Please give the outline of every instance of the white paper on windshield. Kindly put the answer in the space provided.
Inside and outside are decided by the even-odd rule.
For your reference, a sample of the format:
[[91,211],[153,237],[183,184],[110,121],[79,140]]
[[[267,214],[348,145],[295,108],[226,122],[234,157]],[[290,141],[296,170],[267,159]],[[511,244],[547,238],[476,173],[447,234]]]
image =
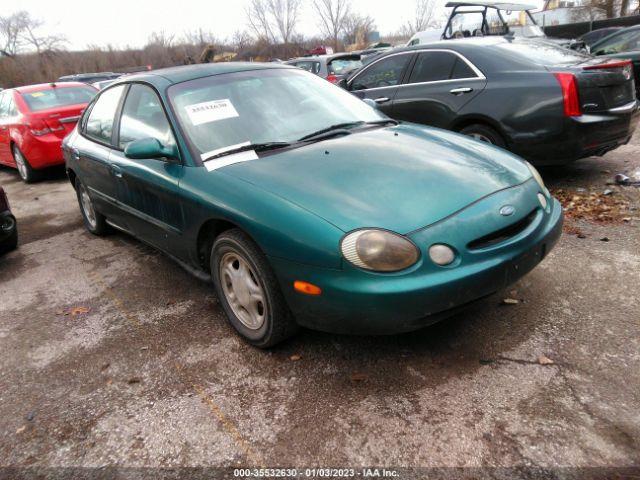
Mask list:
[[229,118],[238,117],[238,113],[229,99],[220,99],[186,106],[185,109],[192,124],[197,125],[221,120]]
[[[208,172],[220,168],[233,164],[246,161],[255,160],[259,158],[254,150],[249,150],[209,160],[204,162],[204,165]],[[249,141],[242,143],[228,146],[201,154],[201,159],[204,160],[210,157],[251,144]]]

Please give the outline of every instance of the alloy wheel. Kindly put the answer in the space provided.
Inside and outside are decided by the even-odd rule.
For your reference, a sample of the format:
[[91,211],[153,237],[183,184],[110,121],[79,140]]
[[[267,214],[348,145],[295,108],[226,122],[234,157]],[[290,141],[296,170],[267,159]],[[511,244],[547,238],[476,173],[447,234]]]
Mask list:
[[95,229],[97,225],[96,214],[92,202],[84,185],[80,185],[80,195],[82,208],[86,218],[91,227]]
[[472,133],[468,135],[470,136],[476,140],[484,142],[491,144],[493,144],[493,142],[486,136],[479,133]]
[[219,271],[222,289],[226,299],[233,312],[243,325],[252,330],[260,330],[266,319],[266,295],[258,280],[256,273],[249,263],[241,256],[234,252],[227,252],[222,258],[219,265]]
[[28,171],[25,158],[24,158],[19,150],[15,149],[14,152],[14,156],[16,163],[17,168],[20,175],[23,180],[26,180],[28,177]]

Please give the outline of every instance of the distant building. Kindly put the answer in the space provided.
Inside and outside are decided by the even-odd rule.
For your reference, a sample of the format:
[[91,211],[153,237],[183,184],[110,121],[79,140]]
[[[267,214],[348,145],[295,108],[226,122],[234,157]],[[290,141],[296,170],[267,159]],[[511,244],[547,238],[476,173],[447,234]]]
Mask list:
[[561,25],[572,23],[605,19],[606,15],[605,11],[602,9],[585,5],[582,0],[545,0],[543,10],[532,14],[537,23],[541,26]]

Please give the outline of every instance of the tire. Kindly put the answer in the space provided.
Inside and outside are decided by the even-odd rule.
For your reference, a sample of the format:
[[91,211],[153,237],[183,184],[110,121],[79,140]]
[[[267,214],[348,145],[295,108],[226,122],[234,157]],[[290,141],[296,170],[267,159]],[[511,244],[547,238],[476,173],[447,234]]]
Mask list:
[[501,148],[505,148],[506,144],[502,136],[494,129],[484,124],[472,124],[460,130],[460,133],[474,138],[477,140],[492,144]]
[[0,255],[16,249],[18,242],[18,235],[17,228],[14,229],[9,238],[8,238],[0,244]]
[[19,175],[25,183],[32,183],[36,181],[40,178],[39,172],[33,169],[28,161],[17,146],[14,145],[12,149],[13,155]]
[[251,239],[239,229],[232,229],[224,232],[215,239],[211,253],[211,272],[217,295],[229,322],[248,343],[260,348],[267,348],[275,345],[294,335],[299,328],[294,319],[285,301],[276,278],[265,256]]
[[85,227],[92,234],[99,236],[103,236],[107,234],[109,230],[106,219],[103,215],[96,211],[91,198],[86,188],[79,178],[76,178],[75,184],[75,188],[80,209]]

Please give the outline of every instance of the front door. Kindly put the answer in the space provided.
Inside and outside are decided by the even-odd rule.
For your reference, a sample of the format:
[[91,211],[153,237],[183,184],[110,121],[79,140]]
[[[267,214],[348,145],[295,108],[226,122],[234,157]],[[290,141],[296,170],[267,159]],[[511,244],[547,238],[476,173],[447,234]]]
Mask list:
[[162,158],[130,159],[125,156],[124,150],[129,143],[146,138],[155,138],[166,147],[175,146],[175,139],[160,100],[152,88],[146,85],[133,83],[128,92],[122,110],[117,138],[118,148],[113,150],[110,159],[111,167],[118,179],[117,199],[131,232],[146,242],[164,250],[170,250],[169,245],[175,244],[177,237],[181,236],[183,229],[183,218],[179,192],[179,180],[183,172],[183,166],[179,161]]
[[362,99],[368,98],[376,102],[380,110],[387,115],[392,116],[392,107],[394,98],[405,74],[414,52],[404,52],[399,54],[392,54],[370,64],[357,74],[349,81],[348,88],[354,95]]

